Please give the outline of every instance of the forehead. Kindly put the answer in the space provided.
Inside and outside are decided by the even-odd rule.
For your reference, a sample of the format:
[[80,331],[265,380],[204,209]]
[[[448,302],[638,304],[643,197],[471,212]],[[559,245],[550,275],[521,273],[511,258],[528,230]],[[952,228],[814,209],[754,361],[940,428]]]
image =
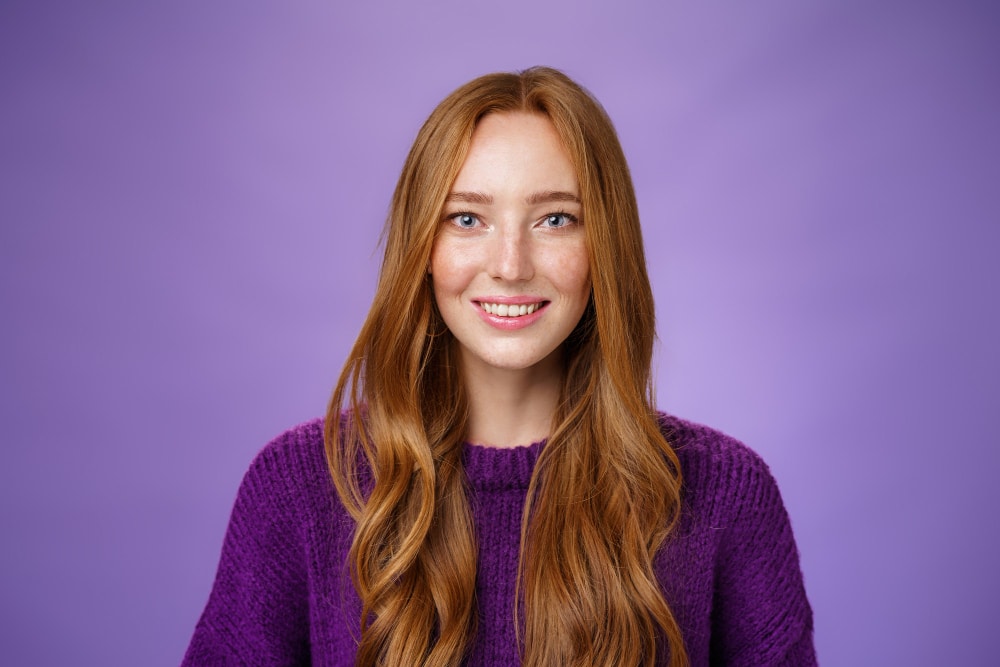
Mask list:
[[467,156],[452,188],[456,191],[511,191],[524,192],[542,190],[561,190],[579,195],[578,177],[570,156],[551,121],[547,116],[535,113],[517,112],[491,113],[481,119],[474,132]]

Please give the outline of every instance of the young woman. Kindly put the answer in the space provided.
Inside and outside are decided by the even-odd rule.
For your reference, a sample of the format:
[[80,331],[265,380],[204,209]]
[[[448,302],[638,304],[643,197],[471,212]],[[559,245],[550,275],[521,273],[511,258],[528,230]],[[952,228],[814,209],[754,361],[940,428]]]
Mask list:
[[635,198],[625,159],[610,120],[590,94],[558,71],[535,67],[522,73],[485,75],[456,90],[436,108],[415,139],[393,198],[375,301],[333,394],[327,418],[292,429],[266,447],[249,469],[237,498],[214,587],[184,664],[335,665],[814,665],[811,613],[786,512],[767,466],[745,446],[712,430],[655,411],[649,382],[655,318]]

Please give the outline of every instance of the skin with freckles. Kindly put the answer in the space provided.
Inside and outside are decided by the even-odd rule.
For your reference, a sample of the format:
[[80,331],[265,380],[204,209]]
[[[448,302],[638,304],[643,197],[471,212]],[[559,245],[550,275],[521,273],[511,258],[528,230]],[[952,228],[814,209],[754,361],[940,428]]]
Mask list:
[[[517,419],[524,422],[537,410],[540,420],[534,430],[546,436],[563,371],[560,347],[579,321],[590,297],[589,261],[576,171],[550,120],[543,115],[517,112],[488,114],[480,122],[473,135],[470,149],[446,202],[431,257],[430,270],[435,300],[443,319],[459,345],[463,374],[473,405],[473,439],[475,435],[477,397],[493,401],[496,410],[511,402],[526,404]],[[497,439],[535,436],[510,434],[481,438],[503,447]]]

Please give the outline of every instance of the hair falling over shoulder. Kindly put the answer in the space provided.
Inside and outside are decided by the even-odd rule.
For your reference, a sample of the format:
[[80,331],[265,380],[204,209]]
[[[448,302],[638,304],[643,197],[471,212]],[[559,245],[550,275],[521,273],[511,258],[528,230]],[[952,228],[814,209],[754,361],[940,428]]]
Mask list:
[[682,636],[652,568],[652,561],[678,519],[681,479],[678,459],[661,433],[652,399],[650,369],[654,339],[654,307],[647,275],[636,201],[627,164],[611,120],[589,93],[562,73],[548,68],[533,68],[520,73],[487,75],[458,88],[435,109],[415,139],[394,193],[385,235],[385,252],[373,305],[333,392],[326,423],[327,460],[339,496],[357,522],[349,562],[355,586],[363,605],[358,665],[448,665],[460,664],[476,632],[475,593],[477,550],[461,459],[469,412],[451,336],[435,307],[426,271],[445,199],[462,165],[478,121],[486,114],[519,111],[545,114],[551,120],[578,170],[591,268],[592,296],[582,319],[566,342],[566,372],[555,427],[538,459],[523,515],[517,608],[525,666],[651,666],[668,655],[671,667],[688,665]]

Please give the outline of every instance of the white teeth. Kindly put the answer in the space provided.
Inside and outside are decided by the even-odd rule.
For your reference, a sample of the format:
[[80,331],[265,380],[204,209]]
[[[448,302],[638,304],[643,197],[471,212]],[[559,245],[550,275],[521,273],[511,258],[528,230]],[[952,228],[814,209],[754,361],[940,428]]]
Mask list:
[[498,304],[481,302],[480,307],[485,311],[490,314],[502,317],[518,317],[533,313],[540,307],[541,303],[523,304]]

